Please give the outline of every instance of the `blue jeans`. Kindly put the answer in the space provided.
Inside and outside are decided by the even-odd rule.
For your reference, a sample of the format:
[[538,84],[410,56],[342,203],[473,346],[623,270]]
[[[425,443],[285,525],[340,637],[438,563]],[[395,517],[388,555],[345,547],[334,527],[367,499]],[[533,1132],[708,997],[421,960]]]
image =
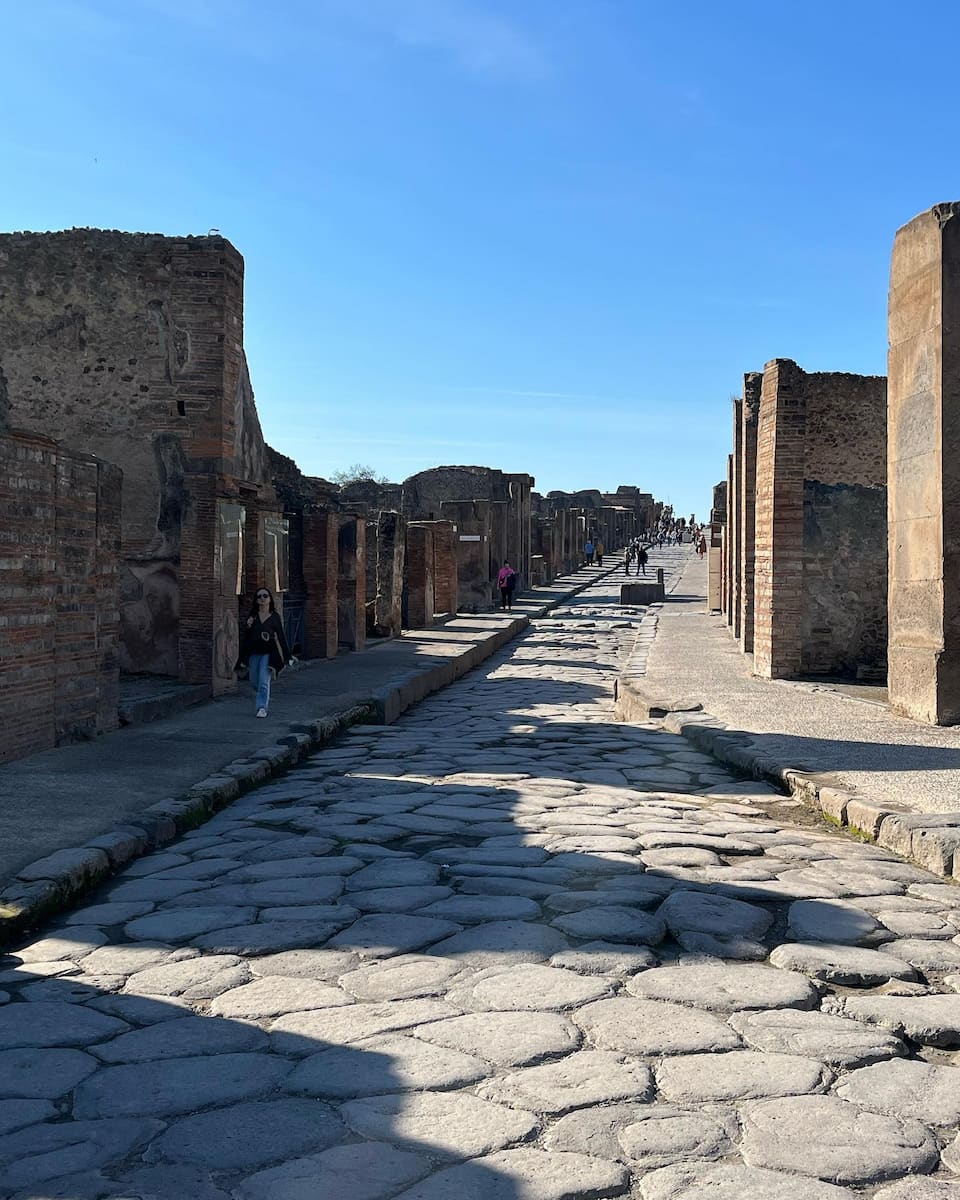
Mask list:
[[269,654],[251,655],[249,659],[249,679],[256,692],[256,709],[267,709],[269,705],[271,681],[269,662],[270,664]]

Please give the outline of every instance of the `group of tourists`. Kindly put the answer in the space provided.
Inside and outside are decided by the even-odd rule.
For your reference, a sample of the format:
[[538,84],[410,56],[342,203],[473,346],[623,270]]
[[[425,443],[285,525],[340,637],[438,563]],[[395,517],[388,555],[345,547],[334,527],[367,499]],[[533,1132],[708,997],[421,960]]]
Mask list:
[[586,565],[602,567],[602,562],[605,549],[603,542],[599,539],[594,543],[592,539],[588,539],[584,547],[584,554]]
[[631,564],[636,563],[636,576],[646,575],[646,567],[648,560],[647,548],[641,539],[636,538],[627,546],[624,557],[625,572],[628,577],[631,573]]

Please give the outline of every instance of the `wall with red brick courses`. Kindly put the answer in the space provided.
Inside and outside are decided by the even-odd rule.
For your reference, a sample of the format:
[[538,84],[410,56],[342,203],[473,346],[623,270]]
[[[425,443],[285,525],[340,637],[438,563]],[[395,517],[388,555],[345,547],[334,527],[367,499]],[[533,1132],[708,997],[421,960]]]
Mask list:
[[450,521],[438,521],[433,524],[434,550],[434,601],[436,614],[456,614],[458,607],[457,531]]
[[432,626],[436,611],[435,584],[435,543],[432,523],[411,522],[407,527],[406,575],[404,625],[411,629],[423,629]]
[[733,452],[729,459],[730,465],[728,483],[726,533],[729,550],[726,571],[726,585],[728,593],[727,619],[735,637],[740,638],[742,608],[740,592],[742,560],[740,509],[742,504],[742,463],[740,452],[743,412],[743,400],[735,397],[733,401]]
[[81,737],[88,737],[117,727],[118,674],[117,639],[117,554],[120,524],[120,471],[90,456],[70,451],[47,438],[18,431],[0,434],[0,661],[3,667],[3,688],[0,692],[0,761],[7,761]]
[[[63,233],[0,235],[0,368],[6,380],[11,424],[24,430],[63,437],[70,445],[116,464],[124,471],[120,627],[122,665],[128,670],[173,674],[222,689],[222,661],[231,654],[215,640],[229,634],[229,620],[216,611],[211,623],[199,615],[204,599],[217,610],[220,588],[209,568],[215,546],[183,548],[183,530],[208,538],[212,535],[210,480],[217,496],[237,496],[237,482],[249,484],[261,500],[270,498],[266,456],[243,350],[243,258],[221,237],[181,238],[77,228]],[[205,511],[189,513],[195,493]]]
[[755,523],[756,519],[755,500],[757,465],[757,436],[762,376],[761,372],[751,372],[744,375],[743,399],[741,413],[739,442],[736,451],[739,463],[738,485],[739,489],[739,543],[740,577],[739,590],[741,650],[745,653],[754,653],[754,583],[755,561]]
[[754,661],[756,673],[776,678],[805,674],[856,674],[882,671],[885,665],[886,621],[886,380],[839,373],[806,373],[790,360],[774,360],[764,369],[757,434],[754,612]]
[[305,654],[309,657],[336,657],[338,650],[338,606],[337,602],[339,566],[338,521],[336,513],[323,511],[302,513],[302,569],[305,591],[304,624]]

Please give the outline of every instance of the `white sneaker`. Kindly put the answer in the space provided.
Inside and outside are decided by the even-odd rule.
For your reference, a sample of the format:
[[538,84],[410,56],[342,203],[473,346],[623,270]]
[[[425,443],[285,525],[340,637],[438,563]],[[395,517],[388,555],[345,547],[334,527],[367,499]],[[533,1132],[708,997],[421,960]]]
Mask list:
[[257,718],[265,718],[269,715],[266,708],[261,708],[257,710],[256,715]]

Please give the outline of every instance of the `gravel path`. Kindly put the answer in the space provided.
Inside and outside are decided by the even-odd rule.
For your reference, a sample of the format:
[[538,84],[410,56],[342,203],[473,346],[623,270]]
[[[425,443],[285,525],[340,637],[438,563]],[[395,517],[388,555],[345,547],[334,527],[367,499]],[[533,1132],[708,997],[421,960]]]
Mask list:
[[960,891],[876,848],[790,821],[783,800],[759,784],[739,782],[679,737],[611,722],[613,679],[635,636],[639,613],[616,607],[620,577],[603,581],[489,663],[390,727],[361,727],[284,778],[242,798],[208,824],[128,869],[83,906],[0,963],[0,1195],[25,1200],[339,1200],[560,1200],[629,1196],[650,1200],[946,1200],[960,1193]]

